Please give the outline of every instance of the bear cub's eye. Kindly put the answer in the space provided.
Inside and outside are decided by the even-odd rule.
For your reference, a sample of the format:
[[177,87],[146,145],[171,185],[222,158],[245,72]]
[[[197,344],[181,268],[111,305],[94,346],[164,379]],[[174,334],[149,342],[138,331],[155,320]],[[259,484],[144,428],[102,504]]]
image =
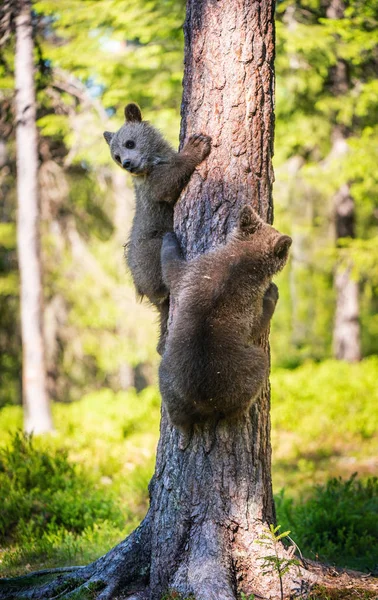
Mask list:
[[131,140],[129,140],[124,143],[126,144],[124,144],[127,149],[131,149],[135,148],[135,142]]
[[114,157],[117,162],[121,162],[119,161],[121,160],[119,155],[115,155]]

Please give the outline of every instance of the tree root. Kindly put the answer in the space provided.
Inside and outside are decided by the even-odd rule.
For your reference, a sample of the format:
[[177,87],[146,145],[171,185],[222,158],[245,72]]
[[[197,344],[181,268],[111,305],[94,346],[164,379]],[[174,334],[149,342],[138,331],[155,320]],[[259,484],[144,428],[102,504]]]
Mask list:
[[72,572],[76,572],[77,570],[85,568],[81,566],[71,566],[67,567],[60,567],[42,570],[29,573],[25,575],[19,576],[12,578],[3,578],[0,580],[2,584],[12,582],[22,581],[26,581],[29,579],[33,579],[37,577],[43,577],[48,575],[65,573]]
[[[4,579],[0,580],[0,600],[26,599],[35,599],[54,600],[63,596],[64,593],[74,588],[77,584],[81,584],[85,575],[86,567],[79,567],[75,570],[63,571],[59,569],[46,570],[29,574],[24,577],[19,577],[12,579]],[[58,577],[51,579],[50,575],[55,575],[53,574],[60,573]]]
[[[48,569],[9,579],[0,579],[0,600],[113,600],[160,600],[161,596],[150,579],[151,545],[151,515],[150,511],[139,527],[126,539],[104,556],[85,567],[67,567]],[[197,600],[237,600],[237,590],[248,582],[237,580],[234,564],[225,540],[216,526],[207,525],[199,528],[190,539],[190,543],[183,550],[177,571],[169,583],[170,588],[184,598],[193,597]],[[307,598],[315,585],[345,593],[360,590],[378,593],[378,580],[366,574],[329,567],[310,561],[304,561],[296,574],[292,573],[285,582],[285,598]],[[265,593],[259,589],[260,578],[256,572],[257,579],[251,580],[247,586],[257,599],[267,598]],[[272,582],[264,590],[269,589],[269,597],[279,597],[274,590],[277,586],[276,576],[272,573]],[[255,571],[259,556],[249,553],[248,571]],[[350,598],[358,597],[351,593]]]
[[[149,576],[151,546],[150,541],[150,512],[145,519],[131,535],[105,555],[87,566],[49,569],[29,574],[23,577],[0,580],[0,600],[82,600],[96,597],[99,600],[109,600],[116,597],[117,590],[125,591],[129,588],[130,592],[144,586],[148,582]],[[58,577],[51,579],[57,573]]]

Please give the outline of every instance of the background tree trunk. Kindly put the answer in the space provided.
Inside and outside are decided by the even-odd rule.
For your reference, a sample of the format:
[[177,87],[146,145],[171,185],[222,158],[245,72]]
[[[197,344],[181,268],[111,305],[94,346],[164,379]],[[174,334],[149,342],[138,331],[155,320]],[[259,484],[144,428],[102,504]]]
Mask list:
[[[348,265],[336,265],[334,277],[334,283],[336,291],[336,308],[333,335],[333,350],[335,358],[353,363],[361,359],[360,329],[359,316],[359,282],[352,277],[353,264]],[[355,238],[355,203],[350,191],[350,183],[344,183],[336,193],[333,199],[334,221],[336,245],[342,238]],[[347,63],[339,58],[331,74],[331,85],[334,95],[343,95],[347,93],[350,86]],[[342,127],[336,124],[333,129],[333,143],[331,153],[331,158],[339,158],[348,152],[347,138],[349,133]],[[328,19],[344,19],[345,6],[343,0],[331,0],[326,12]]]
[[[351,260],[348,264],[336,265],[334,277],[334,283],[336,291],[336,308],[333,335],[333,349],[335,358],[352,362],[361,360],[361,353],[359,311],[359,281],[353,277],[353,265]],[[350,193],[350,187],[347,183],[338,190],[334,198],[334,215],[335,221],[336,243],[343,238],[355,238],[354,228],[355,212],[355,207],[353,199]]]
[[38,182],[37,184],[38,168],[35,91],[33,78],[34,70],[32,28],[31,5],[28,0],[20,0],[18,14],[15,21],[16,27],[16,63],[17,163],[17,182],[18,204],[17,235],[20,281],[21,326],[23,350],[23,398],[25,413],[25,429],[29,432],[41,433],[52,430],[52,421],[46,387],[46,376],[42,322],[42,307],[43,299],[39,237]]
[[[336,264],[334,275],[334,284],[336,291],[336,307],[333,332],[333,350],[335,358],[351,362],[361,361],[361,337],[359,317],[359,281],[353,277],[353,264],[350,260],[348,264]],[[344,183],[336,193],[333,199],[335,235],[336,246],[344,238],[355,238],[355,204],[350,192],[350,184]],[[345,136],[335,133],[338,139],[334,144],[334,154],[347,152],[348,148]]]

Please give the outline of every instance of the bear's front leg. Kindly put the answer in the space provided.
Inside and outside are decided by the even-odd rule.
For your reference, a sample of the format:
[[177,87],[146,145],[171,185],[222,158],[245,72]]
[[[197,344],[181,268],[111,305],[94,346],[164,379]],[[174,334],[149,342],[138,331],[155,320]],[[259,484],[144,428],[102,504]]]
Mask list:
[[165,202],[173,206],[178,199],[182,191],[189,181],[196,167],[209,155],[211,148],[211,137],[201,134],[196,134],[191,136],[181,152],[175,154],[168,163],[157,165],[152,171],[148,185],[151,187],[151,196],[158,202]]

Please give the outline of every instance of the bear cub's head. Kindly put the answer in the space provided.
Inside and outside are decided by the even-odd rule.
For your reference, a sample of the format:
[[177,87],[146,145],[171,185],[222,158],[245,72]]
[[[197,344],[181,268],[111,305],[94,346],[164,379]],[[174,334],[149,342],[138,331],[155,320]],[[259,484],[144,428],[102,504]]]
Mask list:
[[285,265],[287,261],[290,247],[292,243],[292,239],[287,235],[282,234],[261,219],[251,206],[247,205],[241,209],[239,216],[239,222],[234,235],[234,239],[247,243],[248,253],[251,258],[251,261],[256,263],[256,268],[261,264],[264,274],[272,276],[279,272]]
[[125,117],[125,124],[115,133],[105,131],[103,135],[110,147],[111,155],[115,162],[120,166],[135,176],[142,175],[148,175],[156,165],[166,162],[167,158],[172,154],[173,150],[166,141],[162,138],[161,134],[146,121],[143,121],[141,111],[138,105],[134,103],[131,103],[126,106],[124,111]]

